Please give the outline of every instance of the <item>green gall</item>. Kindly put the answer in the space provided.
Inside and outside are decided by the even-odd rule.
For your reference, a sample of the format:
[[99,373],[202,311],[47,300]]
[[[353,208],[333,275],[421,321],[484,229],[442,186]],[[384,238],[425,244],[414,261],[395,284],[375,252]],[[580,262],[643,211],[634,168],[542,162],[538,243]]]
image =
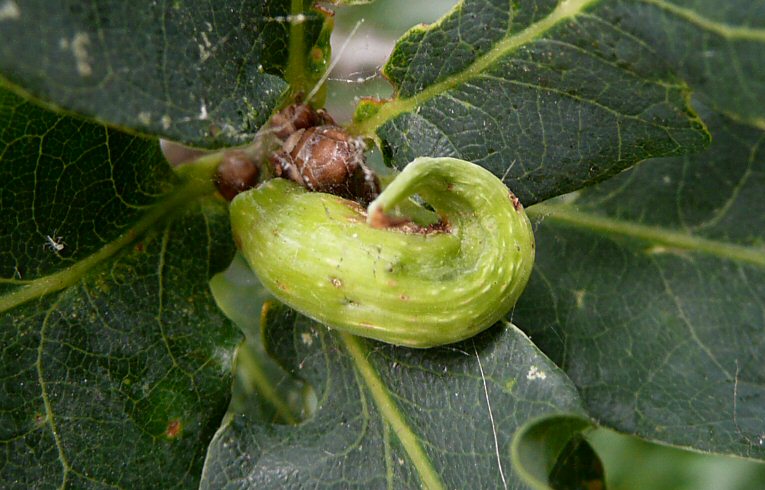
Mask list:
[[[311,192],[289,180],[275,179],[237,196],[230,205],[234,236],[245,257],[266,288],[280,300],[305,315],[338,330],[399,345],[422,348],[451,343],[471,337],[497,322],[510,311],[529,280],[534,258],[534,239],[530,223],[518,200],[495,175],[472,163],[452,158],[419,158],[408,165],[366,210],[354,202],[333,195]],[[416,195],[429,204],[441,219],[438,223],[425,227],[390,215],[398,205],[412,205],[410,198]]]

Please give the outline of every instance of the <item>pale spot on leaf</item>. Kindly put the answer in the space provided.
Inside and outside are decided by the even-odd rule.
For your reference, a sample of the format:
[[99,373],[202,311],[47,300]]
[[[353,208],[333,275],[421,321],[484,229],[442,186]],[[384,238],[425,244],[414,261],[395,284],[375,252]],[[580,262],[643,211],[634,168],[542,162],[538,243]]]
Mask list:
[[76,63],[76,67],[79,74],[84,77],[92,75],[92,68],[87,48],[90,44],[90,40],[87,33],[80,32],[75,34],[70,43],[72,53],[74,56]]
[[577,308],[582,309],[584,306],[584,301],[586,293],[584,290],[576,290],[574,292],[576,303]]
[[537,366],[532,365],[529,370],[527,374],[527,379],[529,380],[533,380],[538,379],[542,380],[546,379],[547,375],[544,371],[540,370]]

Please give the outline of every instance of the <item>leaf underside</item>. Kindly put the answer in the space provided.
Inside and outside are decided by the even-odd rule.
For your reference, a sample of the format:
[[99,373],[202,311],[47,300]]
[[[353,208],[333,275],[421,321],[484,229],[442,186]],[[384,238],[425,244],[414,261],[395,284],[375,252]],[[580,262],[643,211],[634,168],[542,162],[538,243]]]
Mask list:
[[[5,3],[16,8],[0,19],[0,77],[20,91],[54,107],[87,115],[110,124],[199,146],[233,145],[248,142],[270,115],[288,87],[283,78],[287,65],[290,28],[293,19],[290,0],[275,0],[231,3],[155,2],[140,6],[113,0],[94,3],[39,0],[20,2],[10,1]],[[303,24],[306,34],[306,44],[310,47],[321,29],[323,17],[315,12],[305,10]]]
[[0,236],[6,245],[0,254],[0,332],[3,347],[0,357],[0,441],[5,455],[0,464],[0,484],[3,488],[96,487],[117,485],[131,488],[196,486],[208,444],[225,411],[229,400],[230,363],[239,334],[217,308],[208,289],[209,275],[225,266],[232,254],[225,206],[207,196],[213,189],[194,193],[168,169],[156,142],[133,137],[98,125],[47,112],[6,92],[0,92],[0,209]]

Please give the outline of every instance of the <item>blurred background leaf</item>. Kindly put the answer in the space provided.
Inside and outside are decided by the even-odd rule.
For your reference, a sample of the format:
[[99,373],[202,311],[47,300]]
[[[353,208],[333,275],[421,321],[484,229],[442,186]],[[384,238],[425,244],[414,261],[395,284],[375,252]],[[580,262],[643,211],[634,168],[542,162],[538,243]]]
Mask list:
[[765,488],[765,464],[737,458],[711,455],[659,445],[604,429],[599,429],[587,434],[587,440],[598,453],[606,469],[606,487],[610,490],[749,490]]

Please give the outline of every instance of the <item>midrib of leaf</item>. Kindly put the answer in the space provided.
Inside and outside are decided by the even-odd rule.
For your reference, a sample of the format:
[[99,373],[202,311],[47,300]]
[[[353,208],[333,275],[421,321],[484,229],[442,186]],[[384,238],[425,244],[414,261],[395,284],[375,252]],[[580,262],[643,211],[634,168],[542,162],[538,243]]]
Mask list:
[[727,39],[736,40],[745,40],[765,42],[765,29],[760,29],[730,25],[712,20],[705,17],[690,9],[678,6],[674,4],[661,0],[639,0],[644,3],[656,6],[679,17],[688,22],[707,31],[715,33]]
[[456,86],[479,76],[493,64],[510,52],[532,41],[563,21],[578,14],[591,4],[595,3],[600,0],[567,0],[559,3],[557,7],[547,16],[516,34],[507,37],[500,41],[488,52],[476,60],[462,71],[439,82],[408,98],[397,98],[385,104],[371,117],[358,123],[353,124],[348,128],[352,134],[371,136],[380,125],[402,113],[409,112],[425,102]]
[[596,215],[578,210],[570,205],[541,203],[528,208],[528,214],[532,217],[555,221],[609,235],[619,235],[638,239],[665,249],[652,248],[647,251],[657,253],[663,251],[682,250],[710,255],[739,262],[747,263],[761,267],[765,267],[765,250],[742,246],[715,240],[706,239],[687,233],[679,232],[656,226],[643,225]]
[[221,158],[221,153],[215,153],[204,157],[186,167],[182,173],[186,182],[181,185],[166,198],[156,204],[128,230],[115,240],[105,245],[95,253],[60,271],[50,275],[26,282],[18,288],[0,298],[0,312],[4,312],[33,299],[61,290],[74,284],[90,270],[98,264],[114,255],[124,247],[130,244],[163,218],[184,207],[198,198],[213,193],[212,175]]
[[422,483],[425,488],[432,490],[438,490],[446,488],[415,434],[389,393],[378,373],[368,360],[368,351],[358,338],[346,333],[339,333],[339,335],[373,398],[378,409],[399,440],[419,474]]

